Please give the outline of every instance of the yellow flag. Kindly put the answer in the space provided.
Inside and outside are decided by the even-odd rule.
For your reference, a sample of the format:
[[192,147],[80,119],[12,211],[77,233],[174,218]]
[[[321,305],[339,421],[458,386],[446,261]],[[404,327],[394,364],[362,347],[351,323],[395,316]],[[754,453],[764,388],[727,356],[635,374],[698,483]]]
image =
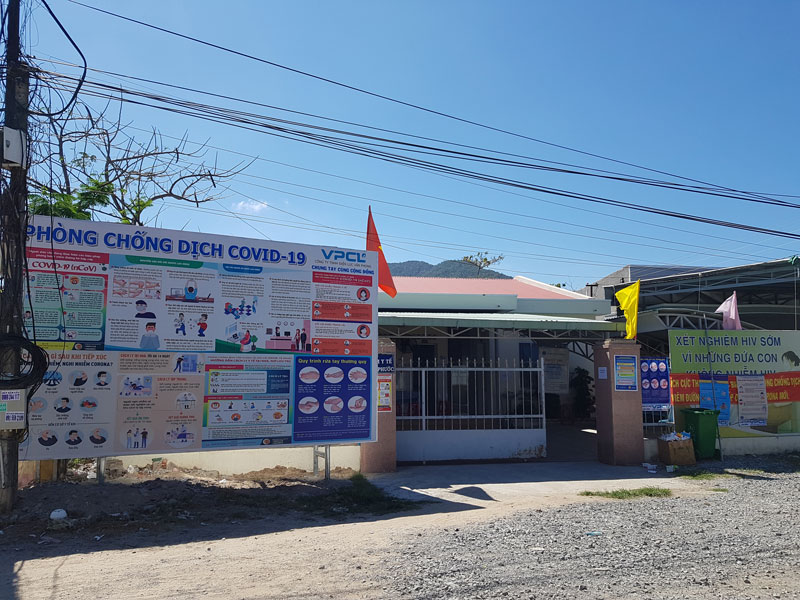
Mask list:
[[636,339],[638,320],[638,311],[640,287],[640,280],[637,280],[635,283],[618,291],[615,295],[626,318],[626,335],[625,339]]

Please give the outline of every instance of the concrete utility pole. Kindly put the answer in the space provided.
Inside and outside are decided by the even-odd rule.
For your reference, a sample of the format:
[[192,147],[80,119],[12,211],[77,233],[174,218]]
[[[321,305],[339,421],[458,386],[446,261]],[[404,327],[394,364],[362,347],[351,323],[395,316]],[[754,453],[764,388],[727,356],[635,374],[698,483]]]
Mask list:
[[[2,274],[3,282],[0,298],[0,336],[21,336],[23,332],[22,315],[24,272],[22,268],[24,252],[27,190],[27,165],[25,159],[20,166],[10,168],[10,182],[0,198],[0,256],[5,257],[4,264],[16,266]],[[6,15],[8,25],[6,60],[7,74],[5,98],[5,126],[23,133],[27,139],[29,103],[29,73],[26,65],[21,62],[20,35],[20,0],[9,0]],[[13,506],[16,496],[18,477],[18,461],[19,431],[0,431],[0,513],[9,512]],[[13,374],[19,369],[19,357],[14,364],[1,366],[4,373]]]

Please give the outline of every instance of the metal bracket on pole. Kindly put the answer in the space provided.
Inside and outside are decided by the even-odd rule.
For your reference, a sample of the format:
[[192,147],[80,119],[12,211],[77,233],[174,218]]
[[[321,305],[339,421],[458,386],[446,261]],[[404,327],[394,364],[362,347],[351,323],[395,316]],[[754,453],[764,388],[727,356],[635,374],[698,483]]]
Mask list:
[[313,446],[313,472],[315,476],[319,476],[319,459],[322,458],[325,463],[325,481],[330,480],[330,445],[321,446]]

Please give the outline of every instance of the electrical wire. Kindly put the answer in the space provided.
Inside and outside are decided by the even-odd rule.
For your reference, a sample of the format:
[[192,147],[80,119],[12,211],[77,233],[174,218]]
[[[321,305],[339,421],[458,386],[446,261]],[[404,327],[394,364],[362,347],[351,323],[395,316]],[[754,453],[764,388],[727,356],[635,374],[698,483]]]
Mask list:
[[33,113],[38,115],[52,118],[67,112],[73,105],[77,98],[87,74],[88,63],[85,56],[78,45],[73,39],[49,6],[46,0],[39,0],[55,22],[64,35],[75,49],[83,62],[83,72],[74,89],[73,94],[69,101],[65,103],[61,109],[55,112],[41,113]]
[[[184,140],[199,147],[203,147],[243,157],[255,161],[287,167],[301,171],[365,185],[379,189],[391,191],[426,199],[438,200],[459,205],[469,206],[484,210],[486,206],[459,201],[444,197],[376,183],[374,182],[292,164],[209,144],[189,140],[181,137],[161,133],[162,137],[179,141]],[[628,232],[614,231],[599,227],[594,227],[552,219],[538,215],[533,215],[506,210],[493,206],[491,211],[513,216],[565,224],[584,229],[621,234],[631,237],[638,237],[658,241],[670,241],[655,237]],[[440,177],[505,194],[558,206],[574,210],[573,206],[551,200],[494,187],[441,174],[434,174]],[[783,250],[783,248],[745,240],[733,240],[729,237],[718,236],[704,232],[702,236],[724,241],[770,249]],[[581,212],[586,212],[646,226],[656,226],[650,222],[583,208]],[[684,233],[688,232],[684,229],[659,224],[657,228]],[[693,244],[683,244],[692,247],[709,250],[720,250],[716,248]],[[148,133],[152,131],[129,125],[130,129]],[[736,253],[747,257],[760,258],[756,254]],[[251,174],[242,174],[249,177],[261,178]]]
[[[114,91],[114,99],[119,99],[118,94],[123,94],[180,107],[179,113],[193,116],[190,111],[196,111],[204,116],[210,116],[256,127],[270,127],[277,130],[291,132],[329,143],[342,143],[342,136],[356,138],[361,147],[386,148],[419,154],[450,158],[495,165],[538,170],[555,173],[597,178],[669,189],[677,191],[734,199],[771,205],[800,208],[800,204],[773,198],[752,197],[751,192],[723,192],[717,189],[705,188],[658,180],[635,178],[629,176],[594,173],[584,170],[558,168],[536,163],[505,159],[489,155],[464,152],[446,148],[413,143],[295,121],[195,102],[154,93],[135,90],[116,85],[92,81],[89,85],[104,91],[92,90],[92,94],[108,99],[108,91]],[[263,121],[297,127],[301,127],[325,133],[314,134],[267,125]],[[40,70],[41,74],[70,80],[75,79],[71,75]],[[147,107],[153,105],[139,102]],[[348,139],[350,144],[356,143]],[[123,101],[131,102],[130,98]]]
[[[619,176],[640,182],[660,183],[662,181],[638,177],[628,173],[595,168],[584,165],[580,165],[552,160],[466,144],[380,127],[282,107],[226,94],[222,94],[185,86],[117,72],[94,68],[88,68],[93,72],[131,81],[146,83],[212,97],[280,111],[351,126],[443,144],[506,156],[585,170]],[[800,195],[782,194],[771,194],[763,192],[738,191],[758,197],[770,196],[800,198]],[[46,61],[59,65],[71,67],[79,67],[79,65],[50,56]],[[693,186],[687,186],[687,189],[713,189]]]
[[240,119],[231,119],[222,115],[211,116],[172,106],[162,106],[128,98],[97,94],[100,97],[158,109],[177,114],[181,114],[287,139],[335,149],[392,163],[418,167],[434,172],[444,173],[477,180],[594,203],[613,206],[630,210],[723,227],[800,240],[800,234],[765,227],[761,227],[696,215],[613,199],[597,195],[583,194],[562,189],[536,185],[522,181],[469,170],[361,146],[351,140],[337,139],[330,136],[315,134],[310,132],[262,123],[257,127],[242,123]]
[[[489,125],[398,99],[362,88],[321,76],[236,50],[195,37],[103,9],[75,0],[69,0],[71,3],[120,19],[133,23],[218,50],[330,84],[380,99],[435,115],[481,128],[592,157],[687,181],[701,184],[718,189],[732,192],[736,190],[704,181],[660,170],[563,145]],[[755,198],[761,197],[755,194],[750,194]]]

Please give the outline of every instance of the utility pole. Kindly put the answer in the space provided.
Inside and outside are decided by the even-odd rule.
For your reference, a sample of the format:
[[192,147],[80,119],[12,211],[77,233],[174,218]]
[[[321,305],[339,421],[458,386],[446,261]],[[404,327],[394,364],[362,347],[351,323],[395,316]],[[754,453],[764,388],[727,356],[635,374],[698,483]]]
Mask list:
[[[9,184],[0,197],[0,252],[4,266],[2,290],[0,297],[0,337],[23,335],[22,315],[24,272],[23,274],[27,191],[27,159],[23,158],[19,166],[11,166]],[[27,147],[29,100],[29,74],[27,66],[21,61],[20,34],[20,0],[9,0],[6,15],[8,25],[6,59],[7,75],[5,97],[5,126],[22,133]],[[18,480],[19,430],[0,431],[0,513],[8,512],[12,509],[16,496]],[[18,354],[14,359],[16,364],[2,365],[2,371],[8,375],[18,372],[20,359]]]

